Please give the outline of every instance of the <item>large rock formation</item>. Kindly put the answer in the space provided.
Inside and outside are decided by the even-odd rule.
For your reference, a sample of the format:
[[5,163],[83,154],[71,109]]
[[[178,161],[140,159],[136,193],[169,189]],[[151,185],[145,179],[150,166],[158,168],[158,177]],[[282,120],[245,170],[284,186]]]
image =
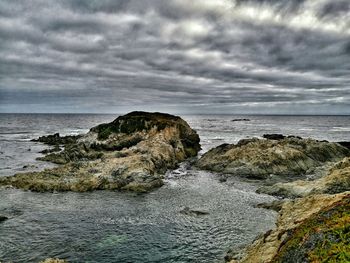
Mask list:
[[241,258],[233,257],[230,263],[268,263],[277,262],[281,263],[300,262],[350,262],[349,230],[350,226],[350,191],[345,193],[334,195],[312,195],[308,197],[285,202],[281,209],[276,229],[271,230],[264,234],[245,250],[245,255]]
[[190,157],[196,156],[200,149],[199,138],[196,132],[190,128],[188,124],[179,117],[160,113],[133,112],[118,118],[110,123],[98,125],[90,130],[86,135],[75,137],[61,137],[57,134],[52,136],[43,137],[39,140],[49,144],[65,144],[65,149],[61,152],[49,154],[41,159],[63,164],[55,168],[37,172],[24,173],[13,176],[0,178],[0,185],[8,185],[23,189],[37,191],[86,191],[100,189],[116,189],[138,191],[148,191],[163,184],[162,178],[167,169],[174,169],[178,163]]
[[319,167],[331,162],[339,161],[345,157],[350,156],[350,150],[337,143],[333,143],[324,141],[319,141],[311,139],[304,139],[297,137],[284,137],[273,135],[275,136],[264,136],[271,139],[259,139],[257,138],[241,140],[238,144],[223,144],[205,153],[199,160],[197,164],[199,168],[222,173],[261,179],[265,179],[270,177],[270,175],[278,175],[287,178],[299,176],[307,174],[313,174]]
[[[209,169],[211,165],[214,170],[227,173],[250,176],[257,178],[268,178],[270,174],[280,175],[283,180],[287,178],[290,182],[280,182],[273,185],[260,187],[257,192],[292,198],[303,198],[292,200],[282,200],[269,204],[262,204],[257,207],[272,209],[279,212],[279,217],[276,228],[267,232],[259,238],[251,245],[243,251],[230,251],[226,258],[229,262],[254,263],[268,263],[277,262],[281,263],[300,262],[350,262],[349,230],[350,224],[350,162],[349,149],[340,144],[295,137],[287,137],[277,134],[272,135],[265,135],[266,140],[262,139],[243,140],[236,145],[229,145],[219,146],[198,162],[200,166]],[[216,151],[217,157],[212,156]]]

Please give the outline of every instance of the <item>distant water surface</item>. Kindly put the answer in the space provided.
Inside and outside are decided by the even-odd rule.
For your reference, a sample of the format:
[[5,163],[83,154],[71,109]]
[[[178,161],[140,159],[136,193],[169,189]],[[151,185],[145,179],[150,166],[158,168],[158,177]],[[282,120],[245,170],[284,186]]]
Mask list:
[[[37,262],[47,257],[56,257],[65,258],[72,262],[221,262],[227,249],[250,243],[256,236],[273,227],[276,213],[254,207],[257,203],[274,200],[272,197],[255,194],[257,183],[248,183],[233,178],[224,183],[220,182],[217,175],[207,172],[194,170],[185,163],[175,171],[168,173],[166,183],[163,187],[149,194],[141,195],[108,191],[98,191],[90,193],[34,193],[11,189],[0,189],[0,214],[10,215],[10,219],[0,224],[0,261],[27,262]],[[265,133],[282,133],[335,141],[349,140],[350,120],[349,116],[209,116],[183,116],[200,135],[204,152],[213,147],[223,143],[234,143],[243,138],[261,135]],[[85,133],[92,126],[115,119],[115,115],[51,114],[0,114],[0,176],[10,175],[23,171],[42,169],[53,165],[35,160],[47,146],[29,141],[42,135],[59,132],[63,135]],[[186,206],[196,209],[207,211],[208,215],[197,217],[184,215],[178,212]],[[251,119],[249,121],[232,121],[241,118]]]

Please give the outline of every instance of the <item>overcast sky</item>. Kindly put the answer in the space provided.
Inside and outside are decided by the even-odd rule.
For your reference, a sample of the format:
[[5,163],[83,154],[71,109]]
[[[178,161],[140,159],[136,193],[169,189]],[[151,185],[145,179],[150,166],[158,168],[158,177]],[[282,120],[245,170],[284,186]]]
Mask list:
[[0,112],[53,112],[122,113],[134,110],[163,111],[182,114],[189,113],[215,113],[340,114],[350,114],[350,0],[344,0],[89,0],[0,0]]

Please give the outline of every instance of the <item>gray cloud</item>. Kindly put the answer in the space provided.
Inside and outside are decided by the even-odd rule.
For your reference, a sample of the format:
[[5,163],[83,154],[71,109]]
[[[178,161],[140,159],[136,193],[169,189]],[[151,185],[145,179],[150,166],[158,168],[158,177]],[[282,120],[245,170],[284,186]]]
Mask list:
[[0,112],[122,112],[132,110],[160,110],[178,113],[319,113],[350,114],[350,4],[344,0],[263,0],[171,0],[119,1],[105,0],[62,0],[58,1],[36,0],[21,1],[3,0],[0,4]]

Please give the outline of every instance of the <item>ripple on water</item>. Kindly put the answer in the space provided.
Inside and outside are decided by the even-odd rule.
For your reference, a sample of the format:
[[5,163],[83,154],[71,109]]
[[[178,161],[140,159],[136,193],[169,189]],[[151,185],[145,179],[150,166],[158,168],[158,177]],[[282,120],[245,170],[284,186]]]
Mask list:
[[[63,193],[55,194],[47,193],[41,194],[9,189],[0,191],[0,209],[15,207],[23,212],[15,216],[1,225],[0,249],[0,259],[18,262],[36,262],[46,257],[55,256],[68,259],[74,262],[205,262],[220,261],[229,247],[249,243],[257,235],[272,227],[276,213],[270,211],[254,208],[254,204],[272,199],[273,198],[255,194],[252,187],[238,181],[233,185],[220,183],[214,174],[190,170],[186,176],[169,178],[165,186],[149,194],[141,195],[104,191],[89,193]],[[179,213],[186,206],[194,209],[208,211],[209,215],[199,216],[192,216]]]

